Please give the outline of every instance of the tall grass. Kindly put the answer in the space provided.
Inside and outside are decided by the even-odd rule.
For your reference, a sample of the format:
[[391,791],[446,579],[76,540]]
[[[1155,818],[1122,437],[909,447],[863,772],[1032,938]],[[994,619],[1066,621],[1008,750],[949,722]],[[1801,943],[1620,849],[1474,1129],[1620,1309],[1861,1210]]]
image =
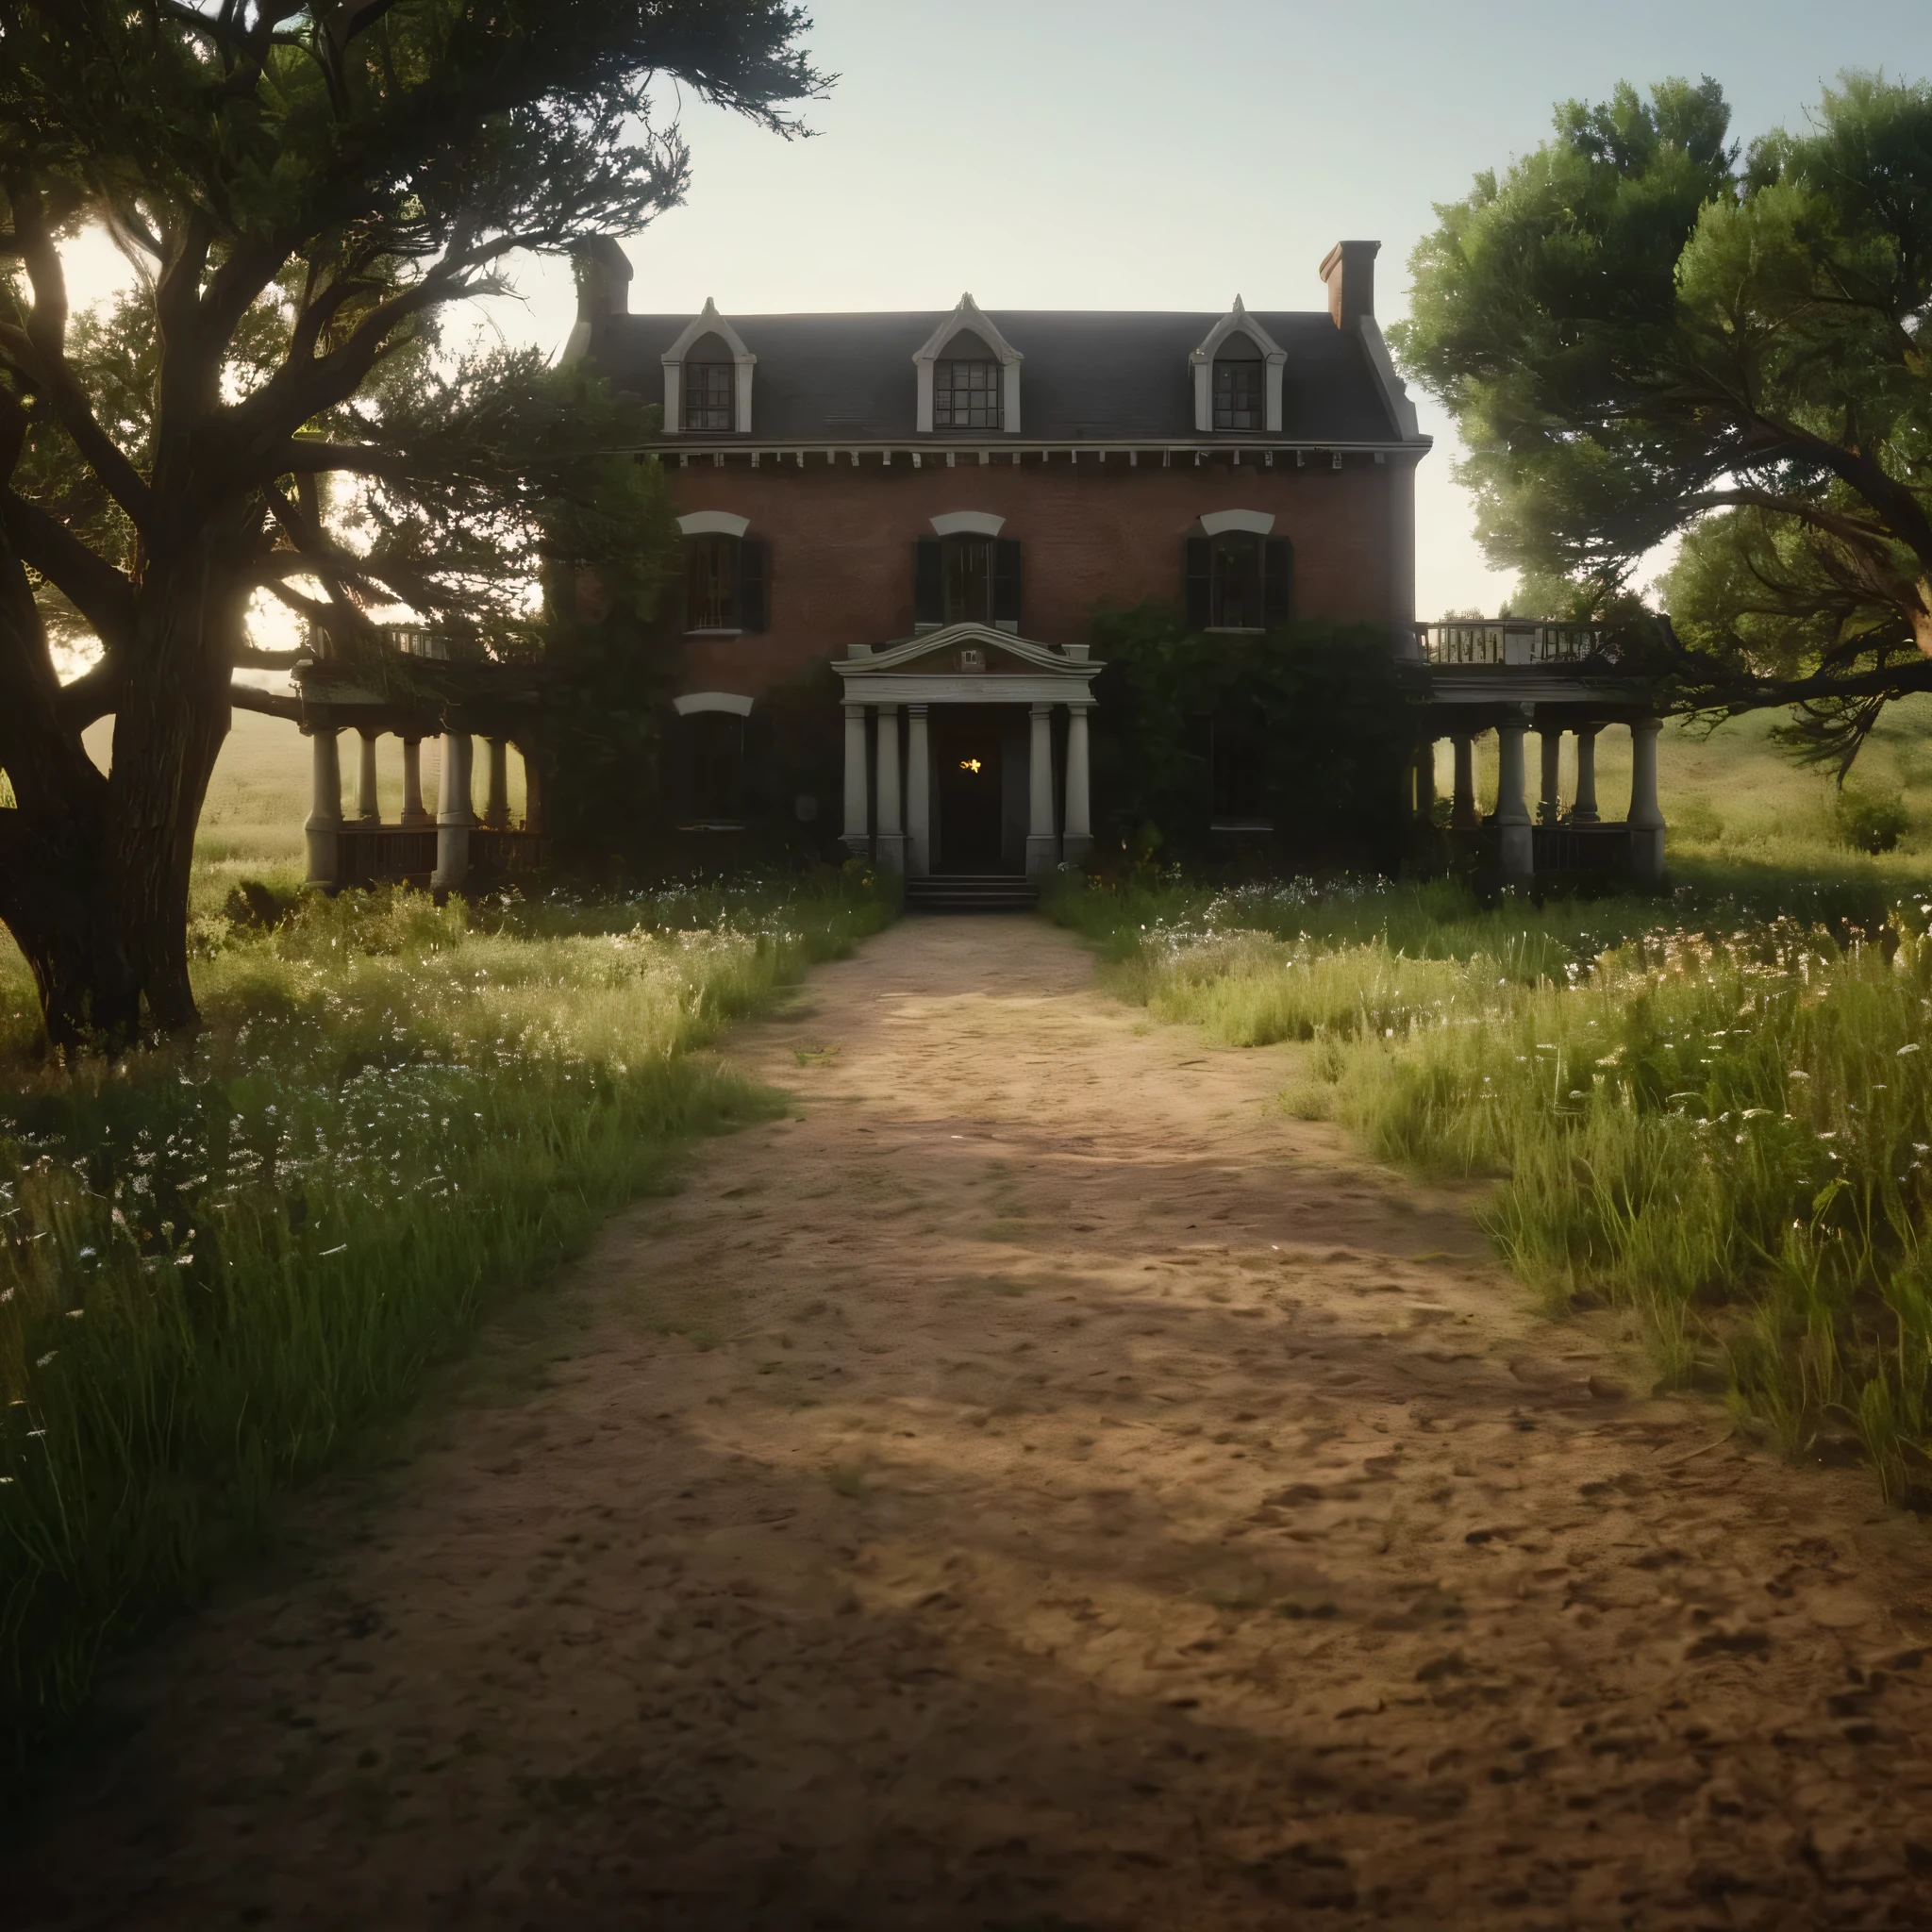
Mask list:
[[544,1276],[691,1135],[758,1116],[771,1099],[690,1055],[725,1018],[756,1008],[811,960],[839,955],[890,915],[869,885],[833,875],[814,888],[685,891],[618,902],[503,901],[471,909],[403,892],[306,901],[284,926],[247,938],[204,920],[197,986],[208,1024],[201,1037],[122,1062],[64,1072],[14,1058],[10,1096],[0,1103],[0,1706],[17,1761],[85,1700],[101,1651],[195,1592],[227,1543],[260,1527],[278,1491],[319,1469],[373,1419],[394,1412],[494,1298]]
[[[1723,1389],[1741,1422],[1792,1455],[1860,1447],[1890,1495],[1932,1502],[1932,944],[1929,899],[1860,921],[1856,891],[1819,880],[1807,919],[1741,916],[1737,882],[1711,875],[1671,901],[1629,899],[1482,910],[1449,887],[1287,888],[1237,899],[1174,893],[1167,918],[1108,891],[1061,892],[1051,904],[1068,922],[1109,940],[1122,991],[1233,1043],[1307,1040],[1312,1051],[1284,1100],[1294,1111],[1337,1117],[1374,1154],[1418,1171],[1500,1177],[1482,1216],[1506,1257],[1556,1301],[1596,1295],[1641,1313],[1667,1379]],[[1272,930],[1238,925],[1257,903]],[[1389,916],[1365,937],[1365,908]]]

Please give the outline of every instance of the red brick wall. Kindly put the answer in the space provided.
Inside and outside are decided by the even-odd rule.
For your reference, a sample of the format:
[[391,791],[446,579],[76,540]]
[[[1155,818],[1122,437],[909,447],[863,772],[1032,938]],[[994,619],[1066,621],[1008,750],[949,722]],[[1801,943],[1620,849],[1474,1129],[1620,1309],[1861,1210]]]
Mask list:
[[742,514],[770,547],[770,628],[762,635],[688,641],[683,688],[757,694],[860,643],[877,643],[912,634],[912,546],[937,513],[989,510],[1007,519],[1002,534],[1023,542],[1023,635],[1051,643],[1085,640],[1097,603],[1129,606],[1150,597],[1179,603],[1185,538],[1201,514],[1238,507],[1274,513],[1274,533],[1293,542],[1296,617],[1382,622],[1411,613],[1391,610],[1391,489],[1410,486],[1407,467],[1353,455],[1336,472],[1326,457],[1311,457],[1304,468],[1279,456],[1273,469],[1217,461],[1196,468],[1187,454],[1163,470],[1158,453],[1131,469],[1124,453],[1070,463],[1065,454],[980,463],[969,453],[951,470],[930,457],[919,471],[898,451],[890,469],[874,454],[828,464],[823,453],[751,466],[740,456],[716,468],[708,456],[669,471],[678,511],[716,508]]

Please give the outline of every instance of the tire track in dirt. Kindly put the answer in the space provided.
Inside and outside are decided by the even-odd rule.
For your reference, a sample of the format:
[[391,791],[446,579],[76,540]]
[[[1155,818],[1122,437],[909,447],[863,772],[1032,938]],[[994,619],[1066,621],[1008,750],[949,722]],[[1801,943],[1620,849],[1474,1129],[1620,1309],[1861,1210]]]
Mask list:
[[1103,998],[1083,951],[1037,921],[909,921],[815,978],[789,1012],[737,1033],[729,1057],[795,1095],[794,1115],[700,1150],[685,1191],[620,1216],[574,1280],[583,1332],[534,1394],[454,1414],[387,1500],[299,1575],[253,1580],[123,1674],[108,1704],[134,1739],[73,1776],[6,1874],[7,1923],[31,1927],[974,1928],[1384,1926],[1874,1927],[1932,1925],[1932,1775],[1927,1537],[1853,1471],[1793,1472],[1727,1441],[1714,1404],[1642,1396],[1612,1317],[1541,1323],[1488,1256],[1461,1195],[1413,1189],[1273,1107],[1290,1052],[1215,1052]]

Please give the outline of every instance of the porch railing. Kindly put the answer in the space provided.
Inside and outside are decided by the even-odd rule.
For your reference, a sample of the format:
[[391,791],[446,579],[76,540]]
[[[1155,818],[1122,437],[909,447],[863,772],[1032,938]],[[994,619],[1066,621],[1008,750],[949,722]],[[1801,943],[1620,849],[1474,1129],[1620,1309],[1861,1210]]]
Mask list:
[[1604,627],[1591,625],[1501,619],[1493,620],[1450,620],[1415,625],[1421,662],[1441,666],[1501,666],[1572,665],[1593,660],[1614,662],[1617,653],[1611,633]]
[[[437,867],[438,832],[435,826],[414,827],[345,824],[337,835],[337,884],[345,887],[367,887],[385,882],[410,881],[426,884]],[[473,827],[468,833],[468,878],[487,882],[524,877],[541,869],[546,858],[544,836],[529,830]]]

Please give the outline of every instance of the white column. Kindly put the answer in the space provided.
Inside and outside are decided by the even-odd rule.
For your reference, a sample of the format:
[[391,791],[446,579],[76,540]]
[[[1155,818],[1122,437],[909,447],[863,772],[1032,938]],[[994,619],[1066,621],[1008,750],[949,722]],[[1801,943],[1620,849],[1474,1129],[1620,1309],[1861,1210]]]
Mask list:
[[486,740],[488,760],[486,804],[482,824],[490,829],[507,829],[509,823],[508,796],[508,740],[492,736]]
[[844,821],[843,841],[853,855],[861,858],[870,856],[866,708],[862,704],[847,703],[843,706],[845,747],[844,767]]
[[1502,878],[1507,884],[1527,885],[1534,875],[1534,839],[1525,795],[1524,740],[1528,726],[1523,708],[1511,707],[1498,724],[1499,748],[1498,805],[1493,817],[1499,830],[1499,858]]
[[906,840],[902,817],[898,706],[883,704],[876,707],[876,775],[877,857],[880,866],[902,874],[906,867]]
[[1560,750],[1562,734],[1559,727],[1540,727],[1541,780],[1538,821],[1545,824],[1557,824],[1560,819]]
[[446,893],[461,887],[468,872],[470,831],[475,822],[472,807],[471,771],[472,741],[468,734],[445,731],[441,739],[441,775],[438,819],[437,862],[431,882],[433,892]]
[[341,809],[338,734],[334,728],[318,728],[311,730],[312,775],[311,809],[305,824],[308,868],[308,884],[332,890],[339,882]]
[[1084,864],[1090,856],[1092,844],[1091,814],[1091,773],[1088,705],[1076,704],[1070,707],[1066,761],[1063,832],[1064,859],[1070,864]]
[[1030,707],[1029,806],[1029,831],[1026,845],[1025,870],[1030,876],[1052,871],[1058,861],[1054,819],[1051,705],[1042,703]]
[[354,816],[357,823],[373,826],[380,824],[376,774],[376,734],[367,730],[358,732],[359,752],[356,791]]
[[1474,736],[1468,732],[1454,737],[1454,784],[1451,823],[1453,828],[1464,830],[1476,828],[1480,823],[1475,802],[1474,777]]
[[932,771],[928,727],[928,707],[923,703],[908,705],[908,732],[906,791],[908,841],[907,865],[909,875],[925,876],[931,873],[931,791]]
[[1632,874],[1649,884],[1660,881],[1664,873],[1666,828],[1658,799],[1657,749],[1660,724],[1656,718],[1634,720],[1630,726],[1632,741],[1632,785],[1627,822],[1630,828]]
[[1595,791],[1594,753],[1599,726],[1587,725],[1578,729],[1576,736],[1577,777],[1572,815],[1574,824],[1592,824],[1600,822]]
[[418,737],[405,737],[402,741],[403,757],[403,795],[400,824],[408,827],[421,827],[433,822],[423,803],[420,757],[421,741]]

